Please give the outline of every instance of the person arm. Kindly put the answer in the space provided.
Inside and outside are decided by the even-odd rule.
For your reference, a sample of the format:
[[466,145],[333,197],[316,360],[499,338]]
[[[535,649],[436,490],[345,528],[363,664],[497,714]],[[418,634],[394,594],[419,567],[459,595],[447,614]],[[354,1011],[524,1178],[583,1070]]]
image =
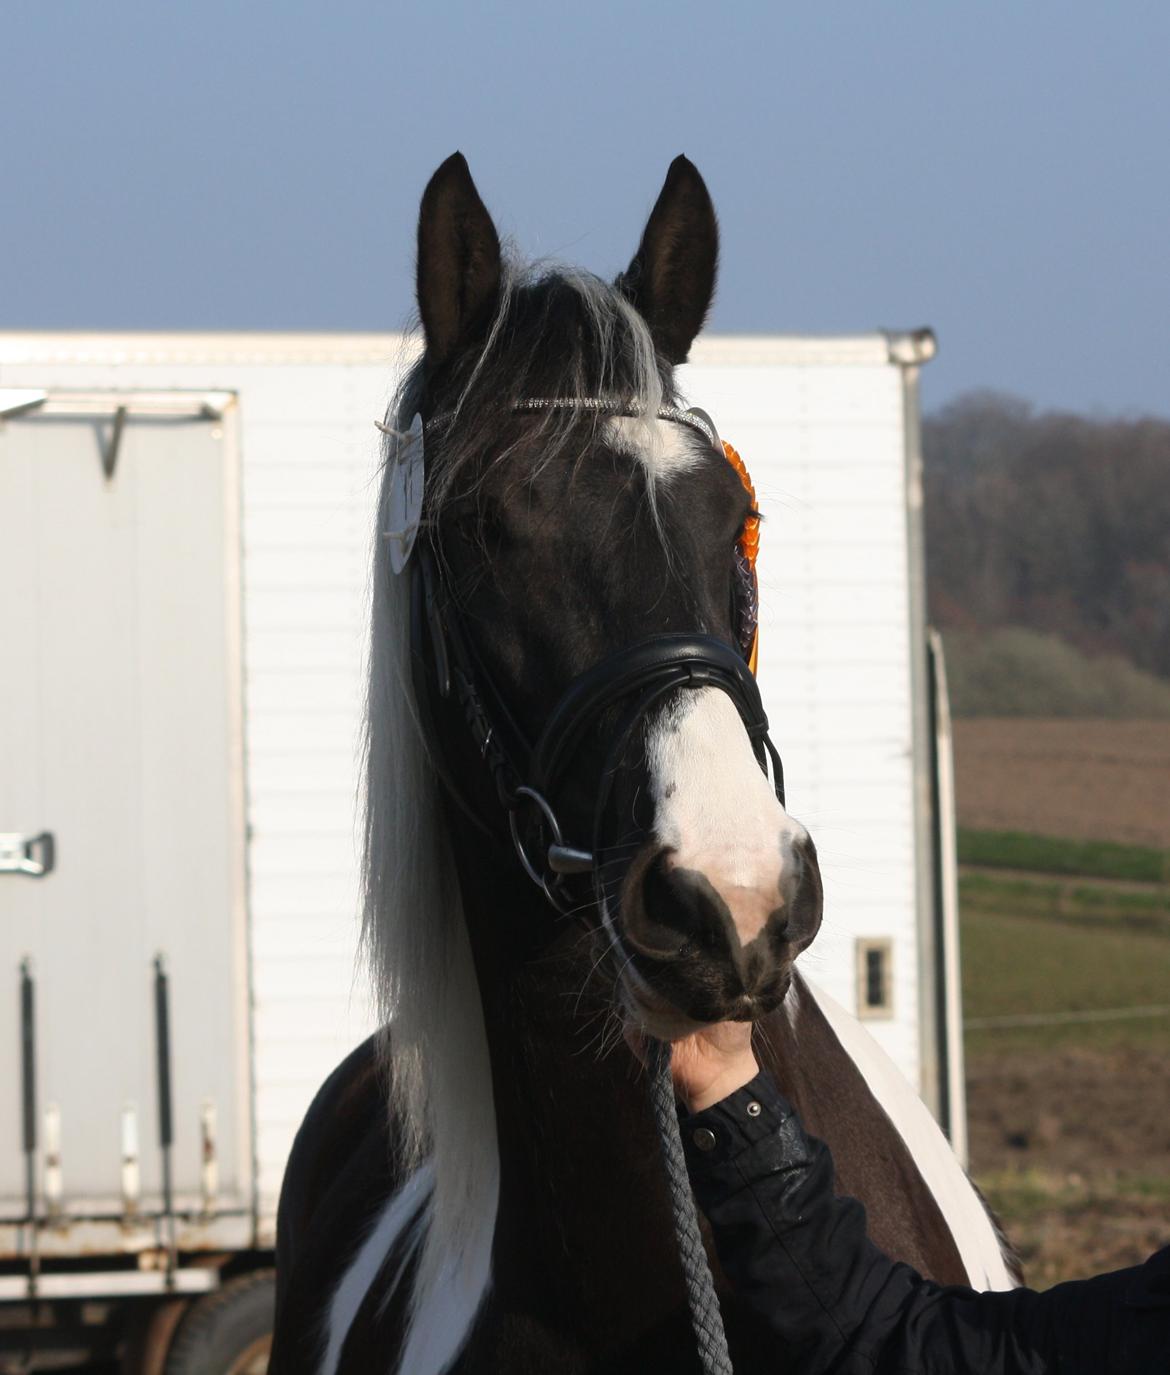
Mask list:
[[937,1285],[882,1253],[867,1237],[865,1208],[856,1200],[834,1195],[834,1168],[827,1146],[806,1134],[794,1109],[751,1059],[722,1052],[707,1056],[706,1072],[676,1048],[676,1085],[690,1108],[682,1117],[683,1142],[696,1199],[712,1226],[719,1257],[750,1324],[767,1332],[775,1343],[775,1360],[760,1369],[800,1371],[808,1375],[1034,1375],[1055,1370],[1067,1375],[1149,1375],[1170,1370],[1170,1247],[1140,1267],[1058,1286],[1041,1294],[1027,1289],[991,1293]]

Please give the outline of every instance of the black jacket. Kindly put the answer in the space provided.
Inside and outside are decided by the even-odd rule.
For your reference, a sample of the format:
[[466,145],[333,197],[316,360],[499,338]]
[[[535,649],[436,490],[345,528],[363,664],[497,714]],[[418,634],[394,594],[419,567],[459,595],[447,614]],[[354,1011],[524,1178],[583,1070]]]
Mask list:
[[1170,1246],[1142,1266],[1059,1286],[1040,1294],[1026,1289],[987,1293],[933,1284],[906,1265],[892,1261],[867,1239],[864,1207],[855,1200],[834,1196],[832,1159],[824,1144],[806,1135],[792,1107],[762,1074],[749,1085],[708,1110],[682,1118],[683,1140],[696,1199],[713,1226],[720,1261],[741,1299],[776,1335],[776,1360],[768,1369],[810,1375],[991,1375],[1170,1375]]

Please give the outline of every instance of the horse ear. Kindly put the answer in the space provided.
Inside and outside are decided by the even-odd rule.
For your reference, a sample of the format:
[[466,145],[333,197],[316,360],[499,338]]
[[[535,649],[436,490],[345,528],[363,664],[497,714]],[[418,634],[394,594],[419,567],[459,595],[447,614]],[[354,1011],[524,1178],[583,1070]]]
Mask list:
[[456,346],[465,341],[498,300],[501,269],[500,245],[495,226],[474,185],[466,159],[457,151],[441,164],[430,179],[422,197],[418,229],[417,298],[426,341],[426,362],[433,369],[449,359]]
[[695,166],[682,154],[671,163],[663,188],[647,222],[637,254],[617,283],[646,320],[659,352],[673,365],[685,362],[693,341],[703,325],[714,294],[718,254],[718,230],[714,208],[705,183]]

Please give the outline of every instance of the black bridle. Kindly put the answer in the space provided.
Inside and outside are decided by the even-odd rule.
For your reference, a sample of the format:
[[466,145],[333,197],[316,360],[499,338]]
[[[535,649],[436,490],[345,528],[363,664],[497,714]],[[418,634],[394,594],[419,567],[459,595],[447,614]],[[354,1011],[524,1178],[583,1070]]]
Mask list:
[[[736,706],[763,773],[770,773],[777,797],[784,804],[783,765],[772,740],[758,685],[740,650],[707,634],[660,634],[635,642],[586,669],[568,684],[533,743],[528,740],[478,653],[456,601],[445,582],[434,534],[422,531],[414,549],[411,606],[411,656],[415,697],[437,772],[452,801],[477,829],[495,840],[499,835],[468,800],[447,762],[432,718],[430,693],[458,702],[473,742],[493,780],[515,851],[523,870],[561,913],[580,908],[580,893],[574,896],[573,880],[590,874],[594,900],[603,902],[600,861],[603,820],[620,763],[635,731],[656,705],[675,690],[714,687],[725,692]],[[556,807],[588,733],[613,708],[620,709],[608,736],[605,762],[595,786],[589,847],[566,842]]]

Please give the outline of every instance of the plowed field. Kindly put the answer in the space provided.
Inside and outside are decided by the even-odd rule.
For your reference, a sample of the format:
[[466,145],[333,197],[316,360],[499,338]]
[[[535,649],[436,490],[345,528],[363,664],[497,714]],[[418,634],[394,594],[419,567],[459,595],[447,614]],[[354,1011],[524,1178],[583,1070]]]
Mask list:
[[960,825],[977,830],[1009,831],[1170,848],[1170,721],[1049,720],[981,718],[955,722],[956,789]]

